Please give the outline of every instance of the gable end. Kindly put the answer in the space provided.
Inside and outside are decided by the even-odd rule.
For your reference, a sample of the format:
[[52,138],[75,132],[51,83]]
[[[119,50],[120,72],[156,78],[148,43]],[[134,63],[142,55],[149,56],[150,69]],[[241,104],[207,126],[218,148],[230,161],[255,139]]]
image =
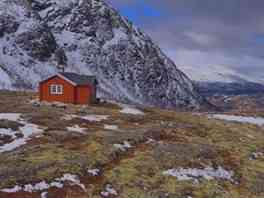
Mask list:
[[51,80],[56,77],[58,77],[66,81],[72,85],[75,86],[77,86],[77,84],[70,80],[59,74],[55,74],[57,75],[54,75],[45,80],[41,81],[40,84],[43,84]]

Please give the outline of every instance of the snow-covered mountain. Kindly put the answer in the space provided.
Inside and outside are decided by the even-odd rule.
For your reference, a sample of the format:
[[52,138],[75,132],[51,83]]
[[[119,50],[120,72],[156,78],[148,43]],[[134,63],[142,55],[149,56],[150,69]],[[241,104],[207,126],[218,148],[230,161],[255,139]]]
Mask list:
[[213,66],[207,67],[203,66],[199,67],[185,66],[179,66],[179,68],[195,81],[196,84],[200,91],[200,93],[206,96],[219,95],[238,95],[245,94],[249,95],[254,94],[264,93],[264,78],[261,78],[261,75],[252,77],[253,76],[245,75],[225,66]]
[[236,71],[229,67],[221,65],[217,66],[211,65],[213,66],[208,67],[204,66],[194,66],[196,67],[190,66],[177,66],[193,80],[197,82],[206,82],[211,83],[215,82],[228,83],[244,83],[248,82],[255,83],[263,84],[264,86],[264,79],[261,75],[259,76],[251,76],[240,73]]
[[96,75],[100,84],[99,93],[104,98],[137,104],[152,105],[163,107],[176,107],[181,106],[198,107],[205,102],[187,76],[176,67],[174,63],[170,60],[148,36],[119,14],[102,0],[0,0],[0,87],[10,89],[36,89],[39,81],[57,72],[56,65],[58,53],[66,56],[67,64],[67,70],[78,73]]

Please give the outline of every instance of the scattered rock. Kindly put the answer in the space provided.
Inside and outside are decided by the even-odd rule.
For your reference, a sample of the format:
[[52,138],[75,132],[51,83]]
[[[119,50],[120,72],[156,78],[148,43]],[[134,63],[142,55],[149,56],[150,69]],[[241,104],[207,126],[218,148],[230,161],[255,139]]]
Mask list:
[[160,127],[159,129],[155,128],[154,129],[150,129],[148,130],[144,133],[144,137],[147,139],[152,139],[158,141],[162,139],[162,130]]
[[264,158],[264,153],[262,152],[253,152],[250,157],[251,160],[256,160],[260,158]]
[[116,190],[111,186],[113,185],[107,184],[104,191],[101,192],[101,195],[104,197],[117,196],[118,194]]
[[131,148],[132,148],[132,147],[128,141],[124,141],[124,143],[122,144],[114,144],[114,148],[115,147],[120,150],[124,152]]

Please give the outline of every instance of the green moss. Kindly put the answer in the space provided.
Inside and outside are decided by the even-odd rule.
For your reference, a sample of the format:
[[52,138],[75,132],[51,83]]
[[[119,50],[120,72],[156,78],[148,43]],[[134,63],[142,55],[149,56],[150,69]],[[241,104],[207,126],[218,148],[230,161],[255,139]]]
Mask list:
[[89,160],[89,166],[92,167],[101,166],[99,165],[105,164],[112,159],[110,159],[111,155],[111,150],[103,145],[95,141],[94,141],[86,144],[83,148],[83,150],[86,154]]
[[41,150],[39,152],[35,152],[34,155],[30,154],[26,157],[25,156],[24,160],[33,164],[39,164],[43,162],[61,162],[65,161],[66,158],[69,153],[66,149],[66,151],[62,149],[56,148],[53,149]]

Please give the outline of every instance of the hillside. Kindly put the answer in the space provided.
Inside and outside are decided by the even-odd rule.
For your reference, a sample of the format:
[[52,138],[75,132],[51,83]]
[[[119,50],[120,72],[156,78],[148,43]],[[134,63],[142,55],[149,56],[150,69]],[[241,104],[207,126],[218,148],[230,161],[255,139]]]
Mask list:
[[[124,198],[132,197],[145,198],[175,197],[202,198],[206,197],[259,198],[264,197],[264,129],[261,125],[264,119],[259,119],[255,124],[239,123],[234,122],[234,117],[226,117],[219,115],[210,116],[201,114],[167,111],[156,108],[146,108],[132,107],[124,104],[104,103],[91,106],[79,106],[43,103],[38,103],[35,99],[35,94],[14,92],[1,92],[0,97],[0,197],[17,198],[17,197],[36,198],[54,197],[83,198],[117,197]],[[242,121],[251,122],[252,118],[243,119],[238,117]],[[222,118],[233,120],[232,122],[217,120]]]
[[171,108],[184,107],[198,108],[206,102],[199,94],[189,78],[182,72],[175,65],[150,38],[102,0],[73,0],[69,1],[53,0],[1,0],[0,6],[0,88],[5,89],[33,90],[37,88],[38,82],[57,72],[56,63],[68,64],[67,71],[83,74],[96,75],[99,82],[99,95],[104,98],[117,100],[121,102]]

